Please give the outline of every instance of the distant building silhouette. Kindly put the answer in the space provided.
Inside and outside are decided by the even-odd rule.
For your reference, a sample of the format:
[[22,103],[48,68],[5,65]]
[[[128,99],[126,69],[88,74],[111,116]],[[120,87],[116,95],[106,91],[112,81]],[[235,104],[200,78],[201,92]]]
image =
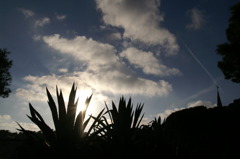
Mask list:
[[222,107],[222,104],[221,99],[219,93],[219,87],[217,85],[217,107]]

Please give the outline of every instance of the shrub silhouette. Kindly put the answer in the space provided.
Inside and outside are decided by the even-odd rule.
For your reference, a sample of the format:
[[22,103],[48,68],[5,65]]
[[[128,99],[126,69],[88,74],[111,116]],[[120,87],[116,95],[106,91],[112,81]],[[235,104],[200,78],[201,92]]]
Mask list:
[[240,138],[239,136],[240,132],[239,128],[240,118],[240,106],[235,104],[230,104],[229,106],[209,108],[202,106],[181,110],[171,114],[166,120],[163,124],[164,130],[164,138],[166,138],[172,150],[178,158],[218,158],[234,158],[239,157],[239,155],[237,147],[240,142]]

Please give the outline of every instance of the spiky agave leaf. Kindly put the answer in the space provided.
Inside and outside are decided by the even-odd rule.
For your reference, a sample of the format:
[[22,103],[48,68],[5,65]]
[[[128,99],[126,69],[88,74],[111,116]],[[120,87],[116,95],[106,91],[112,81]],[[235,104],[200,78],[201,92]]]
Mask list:
[[[124,97],[121,97],[119,102],[118,109],[117,108],[113,101],[112,104],[112,109],[109,109],[107,105],[105,104],[107,109],[106,113],[104,113],[109,115],[111,120],[111,124],[104,120],[100,121],[99,124],[100,125],[97,130],[98,131],[102,131],[105,136],[103,136],[107,139],[114,140],[118,142],[124,143],[125,141],[128,142],[128,140],[131,140],[131,136],[134,135],[134,129],[139,128],[139,126],[141,122],[144,115],[145,114],[141,115],[142,110],[143,106],[142,104],[137,105],[136,109],[134,112],[131,97],[126,104]],[[104,116],[101,118],[104,119]]]
[[[97,117],[91,116],[94,120],[94,125],[92,125],[94,130],[94,133],[93,131],[92,136],[94,136],[94,137],[99,135],[100,136],[107,141],[111,141],[113,136],[112,131],[113,128],[112,127],[113,124],[112,123],[108,123],[107,119],[104,115],[103,117],[102,114],[104,110],[104,108],[99,114]],[[88,133],[90,133],[91,130],[90,129]]]
[[60,92],[60,94],[59,94],[57,86],[56,87],[56,91],[58,103],[59,118],[60,125],[65,125],[66,119],[66,110],[64,100],[61,89]]
[[111,115],[113,119],[113,124],[116,120],[117,122],[118,112],[117,108],[114,102],[112,102],[112,110],[110,110]]
[[20,128],[21,129],[16,129],[22,132],[30,139],[35,142],[40,142],[40,143],[44,145],[42,146],[49,147],[49,145],[45,142],[44,141],[41,137],[39,137],[36,133],[32,131],[26,130],[17,122],[16,122]]
[[140,116],[144,105],[142,104],[138,104],[140,105],[137,105],[134,115],[134,119],[132,127],[135,128],[139,128],[141,122],[144,115],[143,113],[141,117]]
[[84,118],[83,120],[83,114],[81,110],[76,119],[76,120],[74,128],[74,134],[78,139],[82,137],[83,129],[83,122]]
[[83,117],[85,117],[86,112],[89,106],[90,100],[91,102],[92,95],[91,93],[90,97],[88,97],[85,101],[85,109],[82,110],[83,114]]
[[126,107],[125,117],[127,120],[126,121],[127,127],[131,127],[132,124],[134,111],[133,110],[133,105],[131,101],[131,98],[129,98],[128,103]]
[[59,132],[59,121],[57,109],[56,105],[47,87],[46,90],[48,98],[48,104],[50,108],[54,124],[56,132],[56,133]]
[[[110,111],[105,101],[105,106],[107,110],[103,115],[108,114],[110,118],[111,122],[112,123],[113,123],[113,119],[111,115]],[[113,101],[112,103],[114,104]]]
[[[73,128],[75,119],[77,106],[78,102],[78,99],[76,103],[74,103],[75,101],[75,99],[77,88],[75,88],[75,84],[73,83],[71,91],[69,97],[68,105],[67,110],[67,124],[69,128],[70,129],[72,129]],[[70,131],[72,130],[68,130]]]
[[160,115],[157,119],[156,116],[152,122],[152,125],[151,125],[153,129],[157,129],[161,128],[162,124],[161,126],[161,118]]
[[39,127],[39,128],[43,133],[49,143],[49,145],[54,146],[56,139],[53,131],[45,122],[41,116],[33,107],[29,102],[29,105],[31,116],[27,115],[29,119]]
[[34,132],[26,130],[17,122],[16,122],[20,128],[21,129],[16,129],[18,130],[25,133],[25,135],[26,135],[30,138],[34,138],[32,137],[36,135]]
[[84,131],[91,117],[89,116],[87,120],[85,121],[84,121],[86,113],[87,110],[92,97],[92,95],[86,99],[85,104],[85,109],[81,110],[77,116],[74,126],[74,132],[75,136],[78,136],[83,137],[84,133]]
[[89,116],[94,119],[94,121],[90,127],[87,133],[87,137],[96,126],[100,121],[103,113],[105,109],[101,109],[103,110],[96,116],[98,117],[95,117],[91,115]]

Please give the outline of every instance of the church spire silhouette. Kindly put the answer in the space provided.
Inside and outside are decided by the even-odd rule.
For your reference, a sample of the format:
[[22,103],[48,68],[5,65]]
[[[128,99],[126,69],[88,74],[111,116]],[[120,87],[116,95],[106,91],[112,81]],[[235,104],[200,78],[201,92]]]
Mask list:
[[217,85],[217,107],[222,107],[222,104],[221,99],[219,93],[219,87]]

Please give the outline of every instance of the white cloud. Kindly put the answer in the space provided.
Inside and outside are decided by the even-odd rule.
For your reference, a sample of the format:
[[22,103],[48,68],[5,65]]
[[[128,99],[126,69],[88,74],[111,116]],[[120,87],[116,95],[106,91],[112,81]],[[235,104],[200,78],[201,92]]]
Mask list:
[[132,75],[127,74],[123,72],[120,72],[116,70],[111,70],[111,71],[95,73],[85,73],[83,77],[90,80],[88,80],[88,84],[92,85],[94,89],[95,89],[101,92],[107,92],[113,94],[121,95],[123,94],[128,95],[132,95],[153,96],[167,96],[172,89],[171,85],[167,82],[163,80],[161,80],[157,82],[150,80],[136,77]]
[[191,19],[191,23],[186,25],[186,27],[187,29],[198,30],[202,28],[204,26],[205,22],[204,15],[203,16],[203,11],[200,10],[196,8],[192,8],[192,9],[187,12],[187,13],[190,17]]
[[51,18],[45,17],[40,19],[35,21],[35,27],[41,27],[45,26],[45,25],[50,23],[50,19]]
[[56,18],[61,21],[65,20],[67,16],[65,15],[56,15]]
[[170,55],[174,54],[180,49],[176,41],[176,37],[166,29],[161,27],[159,23],[163,21],[163,16],[159,13],[160,0],[114,0],[115,1],[109,0],[96,0],[97,6],[103,13],[103,20],[105,24],[123,28],[124,32],[123,36],[126,38],[130,38],[131,40],[138,41],[142,42],[148,45],[160,45],[167,50],[166,54]]
[[143,117],[141,123],[141,125],[149,125],[153,119],[151,119],[147,117]]
[[167,109],[162,113],[161,113],[156,116],[160,116],[162,120],[166,119],[169,115],[177,111],[184,109],[185,108],[175,108],[171,109]]
[[78,83],[80,89],[87,89],[94,90],[94,93],[100,94],[102,93],[116,95],[129,94],[133,95],[152,96],[167,96],[172,89],[171,84],[164,80],[154,81],[147,79],[137,77],[135,73],[130,70],[121,60],[116,54],[115,48],[111,45],[98,42],[92,39],[89,39],[83,36],[77,36],[76,38],[72,39],[61,38],[59,35],[54,35],[52,36],[47,36],[43,37],[44,42],[59,53],[63,55],[72,57],[72,59],[80,61],[77,63],[85,63],[86,67],[83,71],[82,68],[77,72],[67,73],[63,75],[30,76],[27,76],[23,79],[31,83],[25,87],[27,88],[21,88],[17,89],[17,95],[22,97],[29,98],[28,100],[39,100],[35,98],[37,98],[41,101],[47,99],[43,97],[45,90],[46,85],[52,89],[55,89],[55,85],[59,85],[65,88],[70,88],[73,82]]
[[45,90],[46,87],[48,87],[50,91],[55,92],[55,86],[57,85],[61,87],[65,93],[70,89],[73,82],[77,83],[79,90],[91,90],[97,95],[101,94],[118,95],[131,95],[154,96],[167,96],[172,89],[171,85],[168,82],[161,80],[157,82],[141,78],[140,78],[117,71],[111,70],[113,71],[91,73],[86,71],[87,72],[77,72],[69,74],[62,76],[51,75],[45,76],[28,76],[24,79],[29,82],[26,88],[17,88],[16,95],[28,101],[35,101],[46,102],[47,100]]
[[179,108],[167,109],[162,113],[161,113],[156,116],[161,116],[162,119],[166,119],[169,115],[177,111],[183,110],[183,109],[195,107],[200,106],[204,106],[208,108],[211,108],[216,106],[216,104],[212,104],[212,102],[208,101],[196,100],[198,101],[193,101],[188,103],[187,105],[188,106],[184,108],[184,107]]
[[118,40],[122,39],[122,35],[120,33],[116,32],[114,33],[110,33],[112,34],[108,35],[108,38],[111,40]]
[[145,52],[132,47],[130,47],[123,51],[120,55],[125,58],[131,63],[135,65],[135,67],[140,68],[142,69],[145,74],[151,74],[161,76],[165,76],[176,75],[180,73],[180,72],[178,69],[174,68],[169,68],[166,66],[160,63],[160,61],[156,58],[152,52]]
[[33,35],[33,40],[38,41],[42,40],[42,36],[38,35]]
[[16,91],[16,95],[21,98],[24,99],[29,102],[30,101],[39,101],[43,102],[47,100],[45,93],[44,95],[45,91],[42,89],[32,89],[32,88],[28,86],[28,88],[18,88]]
[[[19,9],[18,10],[27,18],[33,17],[34,23],[34,25],[37,29],[37,27],[41,27],[45,26],[45,25],[50,23],[50,18],[46,17],[44,17],[40,19],[35,18],[38,17],[34,15],[37,15],[32,11],[27,9],[21,8]],[[39,40],[37,36],[35,34],[34,36],[36,37],[32,37],[35,39],[33,40]],[[60,16],[60,18],[64,18],[62,17]]]
[[18,10],[23,13],[26,18],[32,17],[36,14],[32,11],[27,9],[21,8]]
[[114,47],[111,45],[98,42],[92,39],[88,39],[84,36],[77,36],[73,39],[69,40],[70,39],[61,38],[60,35],[56,34],[55,35],[49,36],[44,36],[43,39],[46,44],[50,47],[58,51],[63,54],[73,56],[75,59],[95,66],[108,64],[112,63],[113,64],[117,62],[118,64],[118,57],[114,55],[116,51]]
[[196,101],[193,101],[187,104],[189,105],[187,107],[189,108],[199,106],[205,106],[209,108],[212,107],[216,106],[216,104],[213,104],[209,101],[205,101],[200,100]]
[[66,68],[61,68],[57,70],[61,73],[67,73],[68,71],[68,69]]
[[11,116],[9,115],[0,115],[0,122],[6,121],[10,121],[11,120]]
[[[36,131],[40,131],[40,130],[37,125],[33,124],[35,123],[21,122],[17,122],[26,130]],[[19,127],[17,124],[17,129],[19,129]],[[12,126],[14,126],[13,124]]]
[[[8,130],[12,132],[16,132],[18,128],[19,129],[20,128],[17,124],[12,118],[10,115],[0,115],[0,130]],[[36,125],[32,123],[20,122],[19,123],[23,128],[27,130],[38,131],[39,129]]]

